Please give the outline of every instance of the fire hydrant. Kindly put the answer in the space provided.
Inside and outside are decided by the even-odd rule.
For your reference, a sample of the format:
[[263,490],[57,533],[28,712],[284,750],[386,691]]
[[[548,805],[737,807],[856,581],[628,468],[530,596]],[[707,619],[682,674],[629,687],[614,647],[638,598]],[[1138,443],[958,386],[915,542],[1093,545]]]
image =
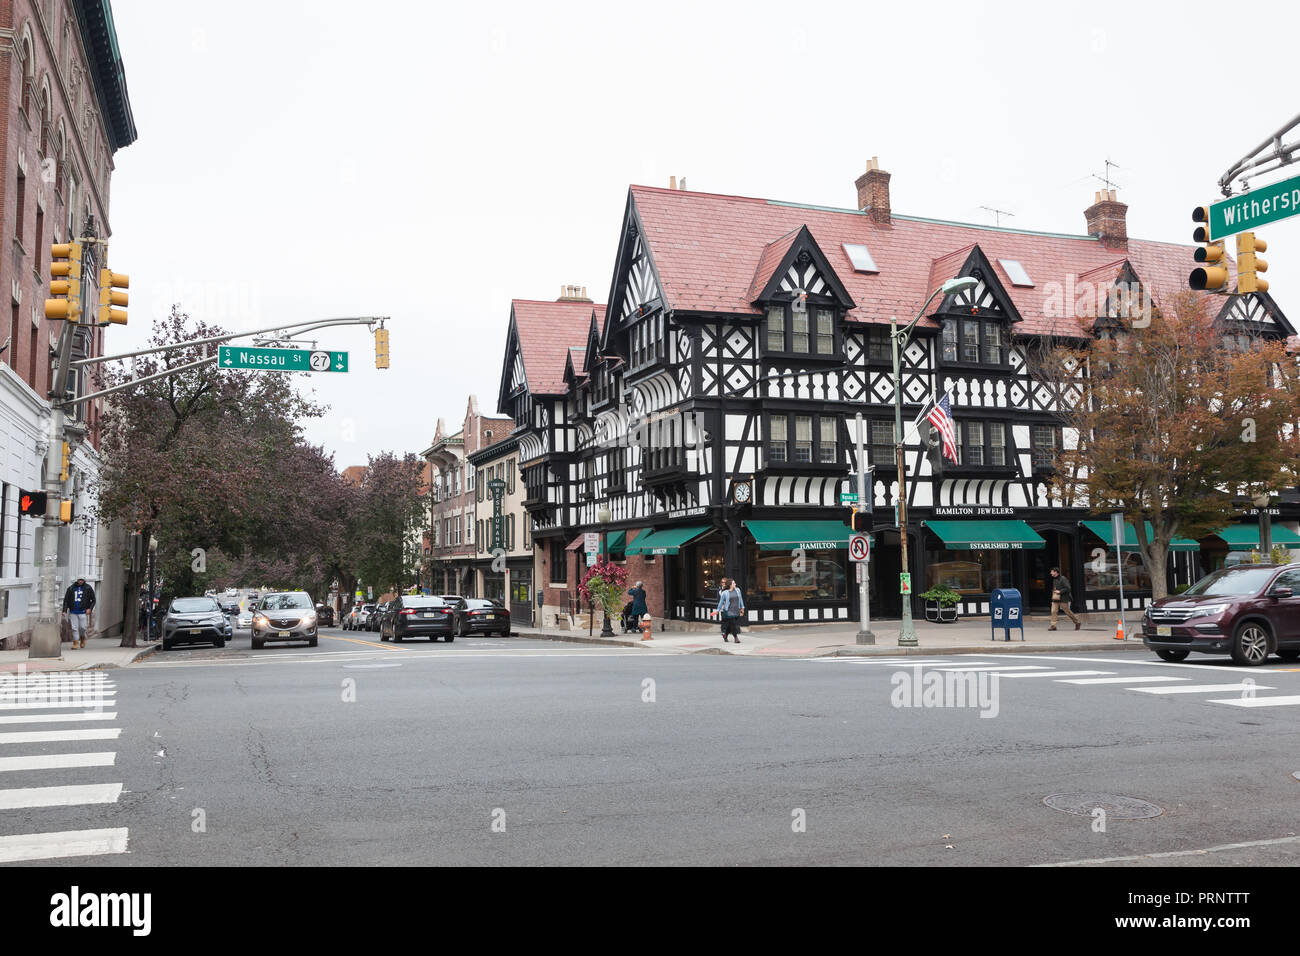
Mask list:
[[640,621],[641,640],[652,640],[652,617],[647,612]]

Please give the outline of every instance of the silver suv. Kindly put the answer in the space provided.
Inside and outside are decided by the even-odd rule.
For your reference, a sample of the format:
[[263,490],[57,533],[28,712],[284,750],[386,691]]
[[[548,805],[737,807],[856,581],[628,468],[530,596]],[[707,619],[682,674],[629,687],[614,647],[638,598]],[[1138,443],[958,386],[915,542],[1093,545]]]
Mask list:
[[269,641],[305,641],[312,647],[317,646],[317,616],[312,598],[305,592],[273,592],[262,595],[252,620],[252,647],[259,650]]

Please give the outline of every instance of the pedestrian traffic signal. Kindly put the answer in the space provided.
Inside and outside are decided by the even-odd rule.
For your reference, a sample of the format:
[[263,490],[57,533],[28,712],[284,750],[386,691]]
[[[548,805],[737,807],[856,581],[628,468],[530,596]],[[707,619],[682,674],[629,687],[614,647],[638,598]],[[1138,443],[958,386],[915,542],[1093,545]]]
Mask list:
[[1224,259],[1224,245],[1222,240],[1210,240],[1208,231],[1209,213],[1209,206],[1200,206],[1193,210],[1193,221],[1201,224],[1196,227],[1193,234],[1194,241],[1203,245],[1195,250],[1194,261],[1204,264],[1192,271],[1189,277],[1189,287],[1194,290],[1216,293],[1228,292],[1228,272]]
[[70,456],[70,443],[64,441],[62,446],[60,481],[64,481],[68,480]]
[[870,512],[855,505],[850,508],[850,515],[846,522],[853,532],[870,532],[871,517]]
[[1268,280],[1257,277],[1257,273],[1267,271],[1268,263],[1256,254],[1267,250],[1267,243],[1263,240],[1255,237],[1254,232],[1243,232],[1237,236],[1237,249],[1238,293],[1266,292],[1268,288]]
[[24,491],[20,490],[19,497],[19,515],[34,516],[45,516],[47,507],[47,494],[43,492]]
[[386,369],[390,367],[389,362],[389,334],[387,329],[381,327],[375,331],[375,360],[377,369]]
[[82,245],[77,242],[66,243],[56,243],[51,246],[50,285],[51,298],[45,301],[45,314],[47,319],[77,322],[81,318]]
[[60,507],[59,518],[62,523],[69,523],[73,520],[74,512],[73,501],[69,499],[60,501]]
[[127,324],[127,313],[113,306],[120,306],[124,307],[128,305],[128,293],[117,290],[129,288],[129,275],[112,272],[109,268],[102,268],[100,274],[100,304],[98,321],[100,325],[115,324]]

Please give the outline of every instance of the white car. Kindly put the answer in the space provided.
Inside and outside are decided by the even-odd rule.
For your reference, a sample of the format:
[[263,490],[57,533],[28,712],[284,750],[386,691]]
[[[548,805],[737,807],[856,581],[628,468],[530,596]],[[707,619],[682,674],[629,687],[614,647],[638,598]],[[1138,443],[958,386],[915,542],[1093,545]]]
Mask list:
[[236,626],[241,629],[248,629],[252,627],[253,611],[250,607],[240,611],[236,622]]

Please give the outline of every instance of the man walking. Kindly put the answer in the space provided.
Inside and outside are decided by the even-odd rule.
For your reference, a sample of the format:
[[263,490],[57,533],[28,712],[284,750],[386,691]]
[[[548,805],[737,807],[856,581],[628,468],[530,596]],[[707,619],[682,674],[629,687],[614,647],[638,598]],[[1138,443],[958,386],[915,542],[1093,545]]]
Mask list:
[[1081,623],[1070,607],[1071,595],[1071,585],[1068,578],[1061,574],[1059,567],[1053,567],[1050,572],[1053,582],[1050,624],[1048,630],[1053,631],[1057,630],[1058,609],[1063,611],[1073,621],[1076,632],[1081,628]]
[[90,611],[94,608],[96,601],[95,593],[84,577],[78,577],[75,583],[66,590],[63,602],[63,612],[69,616],[72,630],[72,647],[84,649],[86,633],[90,624]]

